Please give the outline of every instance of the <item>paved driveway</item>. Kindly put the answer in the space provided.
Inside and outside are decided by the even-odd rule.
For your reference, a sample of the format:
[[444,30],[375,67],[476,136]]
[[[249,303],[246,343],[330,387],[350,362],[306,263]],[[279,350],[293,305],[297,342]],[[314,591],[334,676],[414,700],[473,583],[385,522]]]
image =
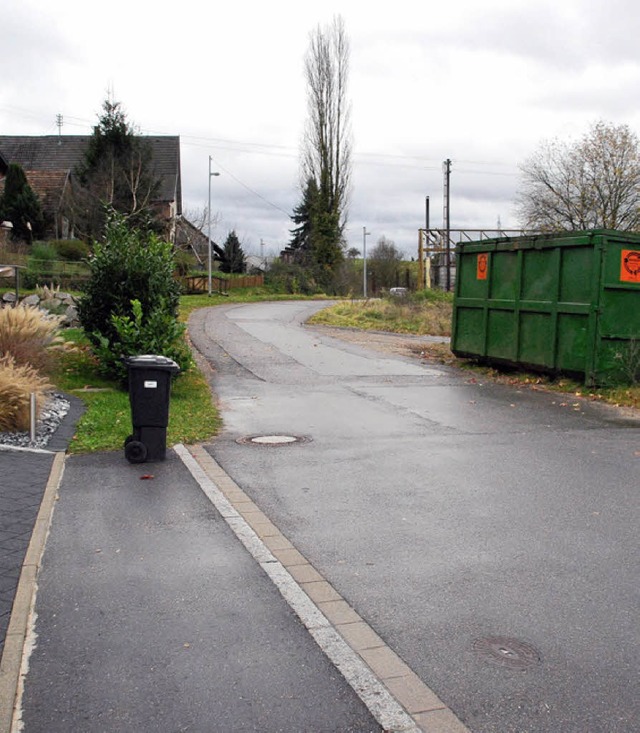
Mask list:
[[56,431],[50,439],[44,451],[29,451],[0,448],[0,658],[3,650],[11,611],[22,567],[53,460],[53,452],[65,450],[70,442],[76,424],[83,410],[82,404],[78,398],[66,396],[70,403],[69,411]]
[[[474,733],[620,733],[638,730],[638,591],[640,575],[637,547],[640,423],[613,410],[575,398],[479,382],[455,370],[371,352],[301,327],[302,322],[323,303],[278,303],[230,306],[194,313],[189,327],[193,340],[215,367],[213,383],[220,400],[226,431],[209,448],[218,462],[243,487],[297,547]],[[309,440],[280,447],[263,447],[237,442],[239,438],[267,434],[303,436]]]
[[13,602],[25,555],[31,536],[53,460],[53,453],[30,453],[0,450],[0,656],[1,658]]

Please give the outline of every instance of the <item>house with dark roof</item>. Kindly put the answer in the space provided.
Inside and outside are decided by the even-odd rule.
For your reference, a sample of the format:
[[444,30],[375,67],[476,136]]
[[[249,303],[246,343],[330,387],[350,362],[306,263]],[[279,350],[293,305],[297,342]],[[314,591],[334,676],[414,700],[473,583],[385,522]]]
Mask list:
[[[53,238],[64,238],[72,236],[71,225],[66,215],[65,200],[70,194],[76,171],[83,162],[91,136],[52,136],[0,136],[0,186],[6,173],[8,164],[15,163],[22,166],[29,184],[39,198],[44,212],[50,224],[48,235]],[[153,203],[157,216],[164,224],[165,234],[171,242],[175,239],[176,223],[182,212],[180,156],[180,136],[141,136],[151,147],[153,172],[160,182],[159,189]]]

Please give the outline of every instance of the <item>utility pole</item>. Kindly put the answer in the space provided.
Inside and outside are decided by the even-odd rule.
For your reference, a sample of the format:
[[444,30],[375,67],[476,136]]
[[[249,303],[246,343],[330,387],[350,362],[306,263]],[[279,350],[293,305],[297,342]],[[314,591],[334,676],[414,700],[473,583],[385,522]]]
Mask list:
[[421,266],[420,270],[421,274],[421,287],[426,290],[428,273],[426,265],[426,260],[428,256],[429,231],[430,227],[430,197],[426,195],[425,202],[425,235],[424,242],[425,246],[424,257],[425,262],[421,262]]
[[366,225],[363,228],[363,296],[366,300],[367,296],[367,267],[366,244],[366,237],[370,235],[370,233],[366,231]]
[[212,172],[211,168],[212,158],[213,157],[209,156],[208,187],[208,207],[207,211],[208,229],[208,285],[207,289],[209,298],[212,294],[212,252],[211,229],[211,178],[214,176],[219,176],[220,172]]
[[450,234],[450,186],[451,160],[447,159],[443,164],[444,180],[444,205],[443,216],[446,241],[445,240],[446,254],[446,290],[451,291],[451,257]]
[[58,128],[58,134],[59,138],[58,141],[58,145],[61,145],[61,131],[63,124],[63,115],[61,114],[57,114],[56,117],[56,124]]

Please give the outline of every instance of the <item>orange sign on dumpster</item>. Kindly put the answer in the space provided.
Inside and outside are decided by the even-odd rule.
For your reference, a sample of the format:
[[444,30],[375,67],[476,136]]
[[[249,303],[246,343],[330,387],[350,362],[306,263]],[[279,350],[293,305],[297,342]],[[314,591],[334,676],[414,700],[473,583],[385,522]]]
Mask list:
[[487,280],[488,262],[488,253],[479,253],[477,257],[477,280]]
[[620,281],[625,282],[640,283],[640,251],[636,250],[622,250],[621,255],[621,262]]

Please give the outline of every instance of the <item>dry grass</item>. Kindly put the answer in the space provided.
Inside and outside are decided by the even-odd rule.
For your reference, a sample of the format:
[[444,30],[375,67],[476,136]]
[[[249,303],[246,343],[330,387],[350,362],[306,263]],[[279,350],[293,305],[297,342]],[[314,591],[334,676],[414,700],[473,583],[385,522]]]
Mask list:
[[29,429],[30,421],[30,394],[35,392],[37,410],[39,414],[46,400],[46,392],[52,388],[49,382],[30,366],[18,364],[11,355],[5,355],[0,360],[0,431],[5,432],[25,431]]
[[22,305],[14,308],[0,308],[0,357],[11,355],[17,365],[28,365],[37,370],[46,370],[50,365],[49,347],[55,342],[59,328],[60,318],[46,314],[34,307]]
[[450,299],[439,298],[437,299],[419,301],[393,300],[377,300],[344,302],[316,313],[309,321],[310,323],[370,330],[378,330],[406,334],[446,336],[450,335],[452,308]]

